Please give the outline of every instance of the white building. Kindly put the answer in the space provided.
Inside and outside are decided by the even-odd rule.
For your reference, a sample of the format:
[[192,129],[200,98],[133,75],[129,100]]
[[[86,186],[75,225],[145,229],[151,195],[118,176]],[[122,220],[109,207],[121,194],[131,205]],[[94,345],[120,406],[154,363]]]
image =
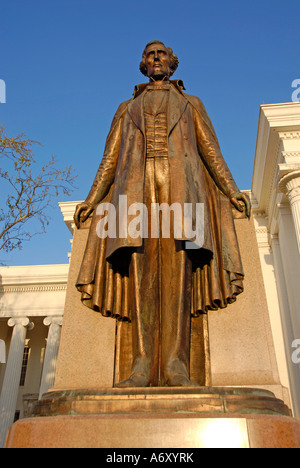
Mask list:
[[[300,103],[293,102],[284,104],[263,105],[260,110],[257,141],[251,194],[256,226],[257,238],[269,309],[278,365],[281,372],[282,384],[289,388],[291,397],[293,411],[296,417],[300,417],[300,356],[295,347],[300,345],[300,238]],[[289,376],[285,377],[285,367]]]
[[[294,416],[300,417],[300,217],[300,103],[261,105],[259,118],[257,142],[252,186],[249,192],[252,202],[257,241],[260,257],[278,367],[282,386],[288,389]],[[0,446],[4,444],[6,432],[15,419],[26,417],[28,407],[53,385],[67,285],[69,265],[41,265],[30,267],[0,267]],[[73,227],[73,214],[77,202],[60,203],[65,222],[72,233]]]

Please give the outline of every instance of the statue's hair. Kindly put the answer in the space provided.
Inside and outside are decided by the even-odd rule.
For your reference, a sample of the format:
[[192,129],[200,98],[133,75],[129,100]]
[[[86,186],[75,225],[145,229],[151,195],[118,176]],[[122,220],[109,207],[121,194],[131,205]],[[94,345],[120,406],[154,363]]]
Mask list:
[[153,44],[160,44],[164,46],[167,50],[169,54],[170,58],[170,68],[171,72],[170,76],[172,76],[176,70],[178,66],[179,62],[178,57],[174,54],[172,49],[170,47],[166,47],[163,42],[156,40],[150,42],[146,45],[142,55],[142,60],[140,64],[140,69],[141,73],[147,76],[147,69],[145,61],[146,55],[146,51],[147,47]]

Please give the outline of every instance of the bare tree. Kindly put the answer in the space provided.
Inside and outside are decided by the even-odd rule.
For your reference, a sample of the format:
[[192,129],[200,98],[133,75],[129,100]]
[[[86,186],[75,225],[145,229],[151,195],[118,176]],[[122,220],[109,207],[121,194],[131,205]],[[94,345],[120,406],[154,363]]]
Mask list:
[[56,159],[52,156],[46,165],[39,167],[34,157],[33,149],[41,144],[33,140],[26,139],[24,133],[14,137],[6,137],[4,125],[0,125],[0,173],[1,187],[0,228],[0,251],[10,252],[17,248],[21,248],[24,241],[32,238],[37,233],[31,231],[28,222],[31,218],[40,222],[40,232],[45,232],[45,228],[49,223],[49,216],[46,211],[53,198],[61,194],[69,196],[74,186],[75,177],[71,165],[63,170],[56,169]]

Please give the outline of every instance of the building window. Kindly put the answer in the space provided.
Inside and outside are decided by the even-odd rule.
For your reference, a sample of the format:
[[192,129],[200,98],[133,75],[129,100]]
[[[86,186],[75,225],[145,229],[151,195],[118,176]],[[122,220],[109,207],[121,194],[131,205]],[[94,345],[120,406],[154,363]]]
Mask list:
[[24,351],[22,365],[20,381],[20,386],[24,386],[25,384],[26,375],[28,363],[30,351],[30,348],[27,344],[24,348]]

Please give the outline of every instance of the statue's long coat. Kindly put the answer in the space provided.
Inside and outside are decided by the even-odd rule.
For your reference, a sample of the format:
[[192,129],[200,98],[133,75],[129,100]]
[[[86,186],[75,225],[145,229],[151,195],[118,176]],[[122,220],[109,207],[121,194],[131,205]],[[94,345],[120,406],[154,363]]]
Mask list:
[[[187,251],[193,260],[193,286],[192,315],[198,315],[210,309],[225,308],[243,289],[243,270],[233,220],[230,197],[239,191],[221,153],[217,138],[210,120],[200,99],[186,94],[181,81],[173,81],[170,89],[168,115],[170,186],[171,203],[179,203],[184,210],[184,203],[192,203],[195,209],[196,203],[204,203],[205,224],[203,249]],[[121,104],[113,120],[106,143],[104,155],[91,190],[86,201],[94,206],[103,201],[108,201],[116,207],[117,223],[119,218],[118,208],[120,195],[127,195],[127,204],[143,203],[145,160],[145,126],[143,110],[143,101],[147,84],[136,86],[134,97]],[[93,217],[86,249],[76,287],[81,291],[84,304],[106,315],[130,320],[128,265],[132,248],[142,247],[143,238],[112,238],[100,239],[95,231],[99,218],[95,211]],[[192,218],[195,229],[196,218]]]

